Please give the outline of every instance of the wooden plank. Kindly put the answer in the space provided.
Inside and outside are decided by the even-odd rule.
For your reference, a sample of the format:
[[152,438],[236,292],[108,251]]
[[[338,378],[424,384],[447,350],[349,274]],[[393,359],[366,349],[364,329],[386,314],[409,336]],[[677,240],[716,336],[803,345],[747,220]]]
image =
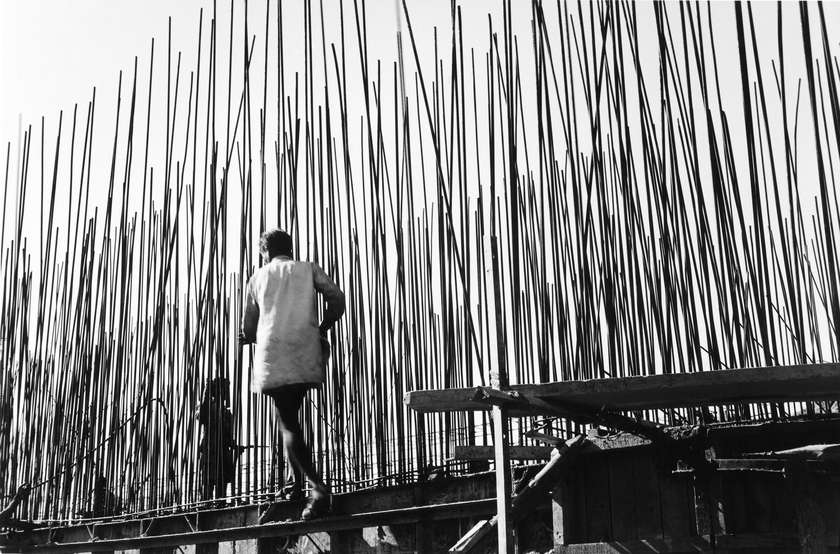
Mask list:
[[[562,447],[556,450],[550,461],[532,477],[526,483],[512,498],[509,512],[510,524],[518,523],[535,511],[548,494],[567,473],[568,466],[575,461],[578,453],[587,442],[582,435],[566,441]],[[488,520],[480,521],[463,536],[449,551],[454,552],[468,552],[479,544],[498,523],[498,516]]]
[[584,454],[599,453],[603,451],[613,451],[635,449],[650,445],[651,441],[633,434],[624,432],[620,432],[609,435],[596,437],[589,437],[589,441],[582,453]]
[[696,534],[701,536],[706,535],[712,535],[717,533],[714,522],[715,502],[711,494],[710,479],[708,475],[694,474],[693,479],[694,519]]
[[567,544],[570,533],[570,519],[571,499],[572,497],[570,489],[571,488],[569,476],[567,475],[562,478],[560,482],[553,490],[551,494],[552,500],[552,516],[553,546],[561,546]]
[[804,440],[810,442],[840,442],[840,418],[834,417],[833,419],[819,420],[798,420],[778,422],[716,424],[709,427],[709,437],[720,451],[720,457],[739,457],[743,452],[762,451],[771,448],[778,450],[802,446]]
[[587,442],[586,438],[581,435],[573,438],[566,442],[565,446],[552,456],[551,460],[530,480],[526,487],[513,498],[512,507],[516,512],[517,516],[521,517],[534,510],[536,506],[549,492],[555,486],[571,464],[576,460],[578,453]]
[[840,460],[840,444],[814,444],[790,449],[775,451],[752,453],[745,454],[749,456],[778,458],[796,460],[807,460],[836,461]]
[[710,489],[715,511],[713,515],[713,521],[717,526],[714,532],[719,535],[724,535],[732,533],[729,528],[731,518],[727,513],[723,492],[723,479],[724,473],[713,472],[710,476],[709,481]]
[[[633,434],[624,432],[618,432],[603,436],[595,436],[587,437],[587,442],[580,453],[584,455],[591,454],[598,454],[604,451],[612,451],[634,449],[650,445],[651,441]],[[531,431],[523,434],[523,437],[554,446],[565,443],[564,439],[546,434]]]
[[[715,551],[708,536],[680,537],[658,539],[647,539],[627,541],[598,542],[568,545],[556,547],[552,551],[556,554],[586,554],[681,553],[711,552]],[[717,551],[727,551],[745,549],[755,552],[798,552],[798,542],[794,536],[782,534],[740,534],[738,535],[723,535],[716,537]]]
[[[713,461],[714,467],[716,471],[725,472],[747,472],[784,473],[787,465],[785,460],[766,458],[718,458]],[[695,473],[697,469],[682,461],[680,461],[676,464],[675,473]]]
[[755,459],[746,458],[742,459],[715,459],[716,471],[739,472],[756,472],[779,473],[784,473],[786,464],[783,460],[765,459]]
[[[464,445],[466,446],[455,446],[453,460],[462,461],[472,461],[489,460],[494,458],[495,454],[493,446]],[[551,457],[552,447],[534,446],[509,446],[508,451],[510,460],[547,460]]]
[[496,501],[496,523],[498,538],[498,552],[505,554],[515,552],[512,533],[511,508],[511,482],[510,461],[508,451],[509,444],[508,421],[507,412],[505,408],[498,406],[493,406],[493,435],[495,454]]
[[495,528],[496,518],[481,520],[474,525],[465,535],[461,537],[456,544],[449,549],[449,552],[469,552],[477,546],[491,534]]
[[[511,386],[510,391],[527,396],[606,408],[619,411],[730,403],[834,399],[840,396],[840,363],[819,364],[741,369],[589,380]],[[471,410],[490,410],[490,404],[473,398],[480,388],[462,388],[458,389],[412,391],[405,394],[405,403],[411,408],[420,412]]]
[[[739,455],[745,451],[743,447],[745,443],[767,444],[768,437],[772,437],[774,443],[779,442],[801,445],[804,436],[809,440],[817,436],[821,440],[840,440],[840,418],[819,421],[807,420],[778,422],[713,424],[707,428],[709,440],[716,444],[723,441],[731,443],[734,449],[730,454]],[[582,452],[583,455],[598,453],[602,451],[610,451],[642,448],[650,445],[651,441],[633,434],[624,432],[617,432],[609,435],[588,437],[589,441]],[[526,433],[526,437],[536,440],[543,440],[535,433]],[[676,428],[672,428],[672,434],[677,438]],[[554,439],[559,442],[563,439]]]

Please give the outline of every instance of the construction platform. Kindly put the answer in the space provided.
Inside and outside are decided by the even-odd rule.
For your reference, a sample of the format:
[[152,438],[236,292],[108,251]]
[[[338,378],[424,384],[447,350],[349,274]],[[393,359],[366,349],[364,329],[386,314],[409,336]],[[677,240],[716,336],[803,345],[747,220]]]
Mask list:
[[[711,426],[707,433],[707,447],[713,454],[714,470],[699,477],[692,468],[666,462],[668,457],[652,442],[624,433],[603,435],[591,432],[577,459],[552,490],[533,507],[528,518],[517,523],[514,533],[520,552],[749,552],[840,552],[840,487],[834,454],[815,459],[744,458],[744,453],[780,451],[806,442],[840,443],[840,420],[833,420]],[[310,522],[292,521],[258,524],[260,507],[251,505],[187,513],[164,514],[151,518],[39,529],[29,534],[5,535],[2,548],[4,552],[227,552],[323,552],[346,553],[377,552],[445,552],[453,549],[475,524],[496,514],[494,472],[487,471],[463,476],[444,476],[424,482],[336,495],[332,516]],[[490,536],[462,551],[495,552],[495,536]],[[300,503],[278,503],[278,518],[291,517],[301,509]],[[542,465],[536,464],[515,468],[514,478],[531,475]],[[689,427],[668,430],[675,436],[693,432]]]
[[156,553],[181,551],[210,552],[283,552],[295,545],[298,552],[377,552],[384,548],[402,548],[430,552],[445,550],[479,518],[491,516],[495,509],[493,473],[485,472],[454,478],[437,478],[426,482],[379,489],[369,489],[334,496],[332,515],[309,522],[291,520],[302,510],[303,502],[283,502],[275,505],[277,522],[258,524],[259,516],[265,506],[249,505],[197,511],[163,514],[153,517],[121,521],[117,520],[38,529],[28,534],[13,534],[5,536],[0,549],[5,552],[128,552]]
[[[538,445],[462,445],[454,451],[459,462],[487,470],[455,475],[440,470],[425,480],[393,487],[365,489],[335,496],[330,516],[310,522],[293,521],[303,505],[290,502],[275,504],[277,522],[259,524],[262,506],[244,505],[211,510],[160,512],[151,517],[46,527],[26,533],[10,532],[0,537],[0,550],[7,552],[319,552],[350,553],[383,552],[497,552],[496,531],[511,533],[505,551],[574,553],[641,552],[840,552],[840,417],[828,399],[840,397],[840,365],[823,365],[754,369],[519,386],[504,390],[485,388],[412,392],[405,401],[418,411],[494,410],[494,416],[548,414],[590,424],[589,432],[567,437],[531,435]],[[667,427],[626,415],[627,410],[729,403],[797,400],[826,400],[820,407],[782,420],[744,423],[707,422],[693,426]],[[497,495],[504,480],[509,480],[511,495]],[[516,458],[531,462],[509,465]]]

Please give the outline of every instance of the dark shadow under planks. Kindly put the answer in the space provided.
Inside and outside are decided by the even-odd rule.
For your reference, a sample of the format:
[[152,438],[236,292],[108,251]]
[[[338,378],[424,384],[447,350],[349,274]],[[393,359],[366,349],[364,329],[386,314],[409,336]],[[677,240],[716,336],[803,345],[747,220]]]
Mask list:
[[787,485],[782,475],[769,473],[757,473],[744,480],[745,484],[744,491],[746,504],[750,507],[744,527],[746,532],[777,532],[781,530],[795,529],[795,515],[792,504],[788,502],[776,502],[776,498],[785,498]]
[[786,480],[783,473],[755,472],[741,472],[721,472],[721,506],[725,518],[727,533],[749,533],[796,532],[794,513],[792,502],[781,501],[789,497]]
[[636,525],[637,538],[645,538],[662,537],[663,531],[663,510],[662,505],[660,479],[663,475],[654,458],[643,450],[632,453],[633,477],[633,494],[635,502]]
[[791,467],[788,472],[783,491],[788,493],[786,498],[793,508],[795,528],[799,536],[802,552],[836,552],[840,543],[840,495],[840,485],[830,476],[807,471],[802,467]]
[[718,501],[719,506],[725,520],[725,527],[728,533],[738,533],[746,531],[751,524],[750,519],[751,506],[747,506],[745,497],[746,491],[745,479],[750,477],[746,475],[738,475],[742,472],[717,472],[720,480],[720,497]]
[[[634,469],[634,452],[618,452],[608,457],[609,484],[612,540],[638,539],[638,519],[639,515],[636,508],[636,501],[638,497],[634,485],[635,480]],[[641,495],[648,495],[649,491],[641,491]]]
[[[696,514],[691,476],[684,474],[672,474],[668,465],[656,457],[655,450],[645,450],[639,453],[639,466],[644,468],[641,473],[652,473],[658,486],[658,496],[654,497],[658,508],[659,518],[658,522],[646,521],[645,526],[649,523],[651,532],[657,529],[655,536],[670,537],[691,536],[696,534],[695,519]],[[657,508],[653,508],[652,516],[656,514]],[[637,484],[641,486],[641,479]],[[639,535],[645,537],[647,533]]]
[[610,493],[609,456],[601,458],[594,458],[579,466],[583,478],[585,489],[585,519],[586,539],[591,540],[604,537],[612,537],[612,528],[610,502],[611,497]]
[[566,541],[568,543],[584,542],[587,536],[587,507],[588,503],[587,495],[589,491],[585,482],[581,460],[574,467],[567,478],[570,494],[564,497],[572,508],[564,510],[564,518],[567,532]]

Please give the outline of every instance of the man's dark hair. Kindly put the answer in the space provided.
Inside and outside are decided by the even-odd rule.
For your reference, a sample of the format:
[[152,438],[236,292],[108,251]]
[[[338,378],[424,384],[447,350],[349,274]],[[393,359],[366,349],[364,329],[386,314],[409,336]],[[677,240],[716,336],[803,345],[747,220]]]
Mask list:
[[263,232],[260,238],[260,251],[267,253],[269,259],[276,257],[281,255],[291,257],[293,252],[292,249],[292,239],[289,234],[279,229],[272,229]]

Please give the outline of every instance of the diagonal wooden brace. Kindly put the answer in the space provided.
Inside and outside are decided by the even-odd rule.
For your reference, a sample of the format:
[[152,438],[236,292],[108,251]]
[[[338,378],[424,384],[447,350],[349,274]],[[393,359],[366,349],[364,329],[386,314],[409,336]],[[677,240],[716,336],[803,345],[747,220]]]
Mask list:
[[703,438],[704,432],[703,428],[687,439],[676,439],[665,431],[663,426],[649,421],[633,418],[611,411],[605,406],[594,406],[552,398],[548,399],[515,391],[502,391],[479,386],[473,396],[474,401],[513,409],[520,413],[530,413],[534,415],[548,415],[570,419],[579,423],[595,423],[613,429],[630,433],[651,440],[654,444],[683,456],[688,456],[691,443]]
[[[582,434],[567,441],[554,451],[551,459],[528,483],[523,489],[512,497],[511,510],[511,517],[514,522],[521,520],[534,510],[536,506],[554,487],[563,474],[574,461],[581,449],[588,442]],[[496,526],[496,517],[479,522],[452,547],[448,552],[468,552],[480,544],[483,539],[493,533]]]

